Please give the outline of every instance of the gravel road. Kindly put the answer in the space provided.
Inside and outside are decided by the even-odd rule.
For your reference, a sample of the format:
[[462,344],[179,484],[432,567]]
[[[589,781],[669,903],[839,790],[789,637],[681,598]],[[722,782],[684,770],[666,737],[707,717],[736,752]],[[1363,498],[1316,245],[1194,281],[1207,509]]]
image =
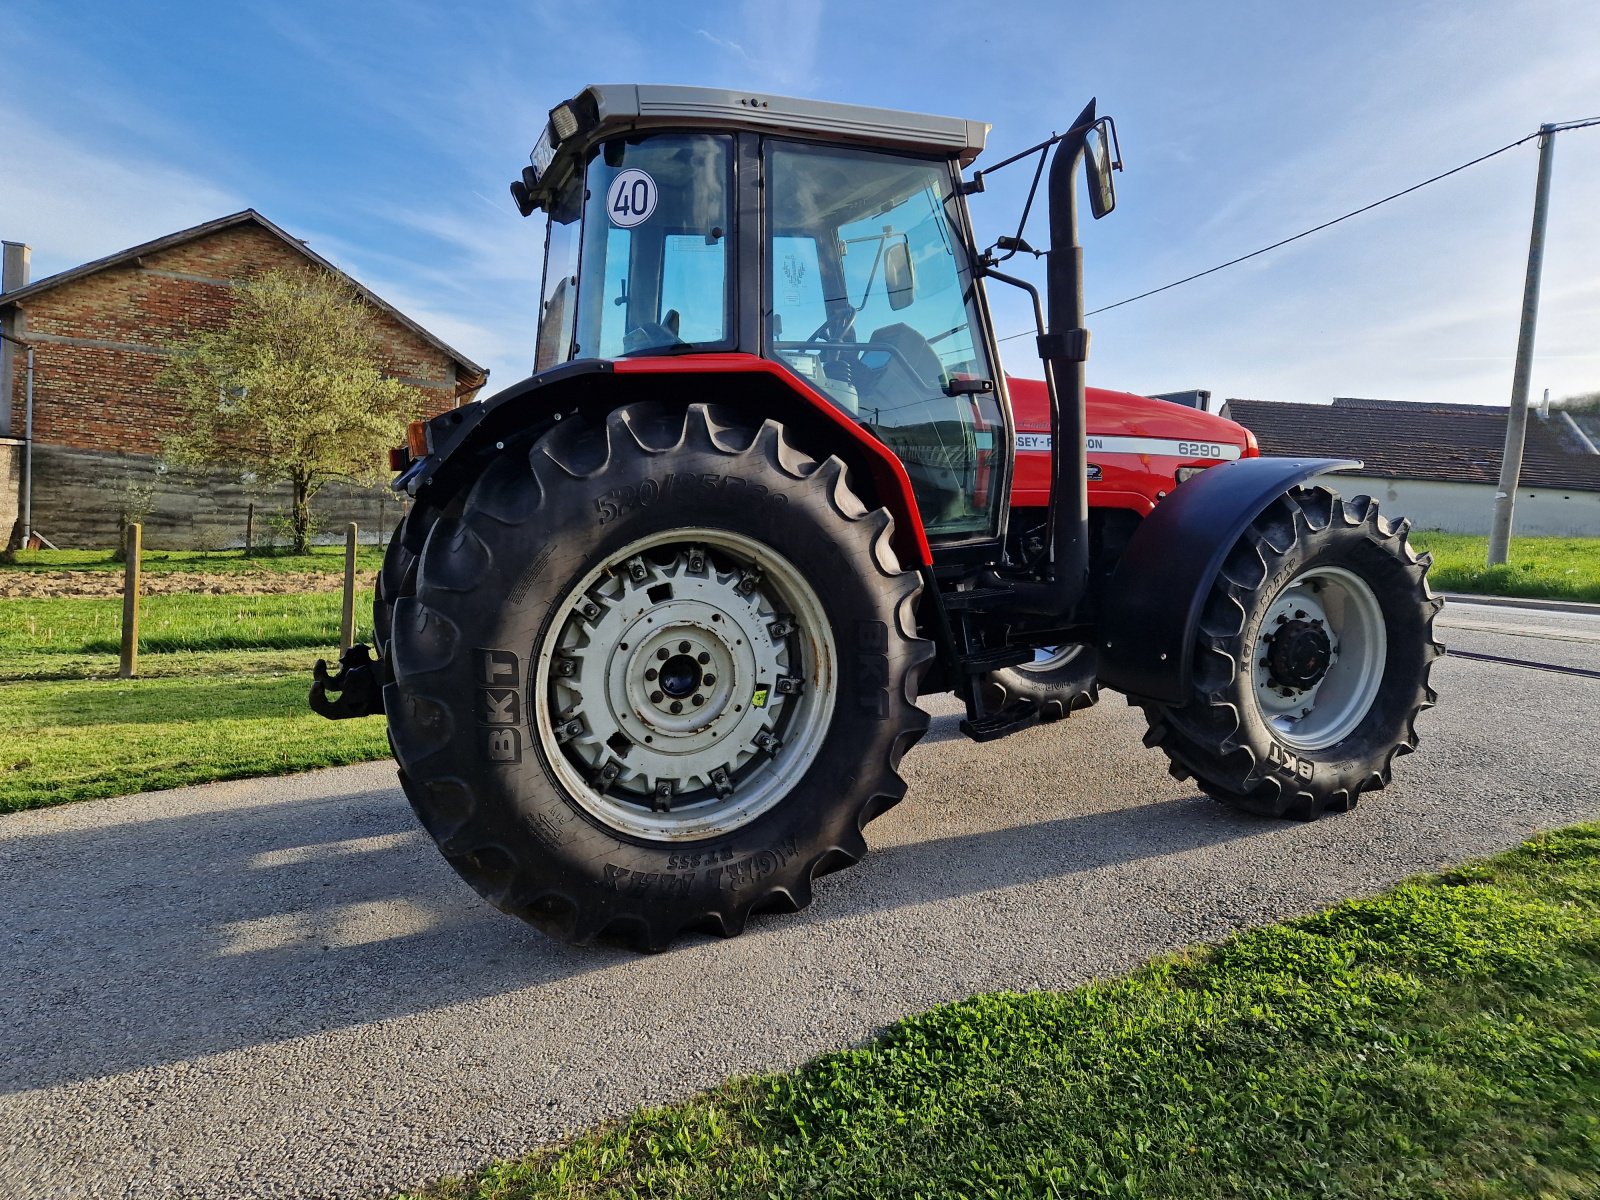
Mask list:
[[[1401,761],[1397,785],[1351,813],[1300,826],[1236,816],[1167,777],[1162,757],[1141,747],[1142,720],[1116,697],[1068,722],[981,747],[959,737],[953,705],[936,700],[932,736],[908,758],[909,800],[870,828],[875,852],[857,869],[823,880],[807,913],[760,918],[736,941],[689,940],[660,956],[561,947],[478,903],[416,829],[387,763],[94,802],[0,819],[0,948],[5,976],[0,1015],[10,1043],[0,1066],[0,1194],[8,1196],[363,1196],[473,1167],[641,1104],[671,1100],[737,1073],[790,1067],[818,1052],[863,1039],[899,1016],[983,990],[1064,987],[1125,970],[1156,953],[1378,889],[1414,872],[1512,845],[1534,830],[1600,816],[1592,759],[1600,717],[1600,680],[1456,657],[1435,672],[1443,703],[1422,718],[1423,752]],[[1462,649],[1583,667],[1600,667],[1600,617],[1454,605],[1441,620],[1445,640]]]

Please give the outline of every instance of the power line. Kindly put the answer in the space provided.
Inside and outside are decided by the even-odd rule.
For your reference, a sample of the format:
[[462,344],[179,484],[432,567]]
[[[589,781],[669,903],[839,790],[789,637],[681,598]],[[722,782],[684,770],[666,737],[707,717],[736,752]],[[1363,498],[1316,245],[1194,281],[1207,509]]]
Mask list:
[[[1259,256],[1304,238],[1414,192],[1495,157],[1541,136],[1546,130],[1557,131],[1600,125],[1599,117],[1547,126],[1494,150],[1390,195],[1251,252],[1164,285],[1089,311],[1086,316],[1105,312],[1177,287]],[[998,339],[1003,342],[1035,334],[1031,329]]]

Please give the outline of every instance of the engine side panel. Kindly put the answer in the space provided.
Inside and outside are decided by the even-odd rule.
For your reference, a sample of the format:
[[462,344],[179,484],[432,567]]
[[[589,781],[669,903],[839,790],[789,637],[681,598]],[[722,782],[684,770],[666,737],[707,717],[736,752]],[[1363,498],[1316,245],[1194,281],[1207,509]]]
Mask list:
[[[1146,516],[1176,485],[1176,473],[1181,467],[1207,467],[1260,454],[1254,438],[1244,427],[1221,417],[1157,399],[1092,387],[1086,390],[1090,507],[1125,508]],[[1051,484],[1050,418],[1048,394],[1043,381],[1007,378],[1016,431],[1017,456],[1011,497],[1014,508],[1043,508],[1048,504]]]

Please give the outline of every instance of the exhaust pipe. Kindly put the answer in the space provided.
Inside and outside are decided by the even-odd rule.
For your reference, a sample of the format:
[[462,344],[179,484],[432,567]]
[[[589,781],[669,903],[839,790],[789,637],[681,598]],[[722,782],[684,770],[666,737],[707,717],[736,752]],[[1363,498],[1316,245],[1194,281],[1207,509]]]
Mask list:
[[1090,335],[1084,325],[1081,246],[1078,240],[1076,181],[1088,134],[1095,120],[1096,102],[1092,99],[1054,149],[1048,179],[1050,247],[1046,255],[1047,331],[1037,339],[1051,411],[1052,482],[1048,521],[1049,566],[1047,578],[1036,581],[1003,581],[1013,592],[1011,607],[1020,612],[1053,617],[1070,615],[1088,588],[1088,531],[1085,368]]

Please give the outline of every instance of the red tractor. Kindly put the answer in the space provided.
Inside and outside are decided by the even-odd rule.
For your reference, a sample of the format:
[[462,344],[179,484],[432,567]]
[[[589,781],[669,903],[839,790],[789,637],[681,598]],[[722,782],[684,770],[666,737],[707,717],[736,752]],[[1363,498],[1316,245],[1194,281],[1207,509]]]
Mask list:
[[[987,126],[969,121],[703,88],[595,85],[555,108],[513,193],[522,214],[547,213],[544,295],[534,375],[494,395],[412,427],[394,485],[413,499],[377,580],[376,661],[357,646],[331,679],[319,662],[312,706],[332,717],[385,712],[406,795],[449,862],[489,902],[575,943],[607,934],[659,949],[687,928],[737,935],[753,911],[805,907],[815,879],[865,854],[864,826],[904,796],[898,763],[929,727],[918,697],[952,691],[965,703],[964,734],[983,742],[1070,714],[1110,685],[1141,706],[1174,774],[1249,813],[1309,819],[1386,785],[1394,756],[1413,750],[1437,646],[1425,561],[1368,497],[1342,498],[1318,478],[1352,461],[1263,458],[1243,427],[1166,401],[1087,390],[1075,181],[1083,162],[1094,216],[1112,209],[1115,129],[1089,105],[1066,133],[1033,147],[1049,208],[1046,297],[998,267],[1027,246],[1022,229],[982,250],[966,208]],[[1006,378],[984,289],[991,281],[1032,291],[1043,382]]]

